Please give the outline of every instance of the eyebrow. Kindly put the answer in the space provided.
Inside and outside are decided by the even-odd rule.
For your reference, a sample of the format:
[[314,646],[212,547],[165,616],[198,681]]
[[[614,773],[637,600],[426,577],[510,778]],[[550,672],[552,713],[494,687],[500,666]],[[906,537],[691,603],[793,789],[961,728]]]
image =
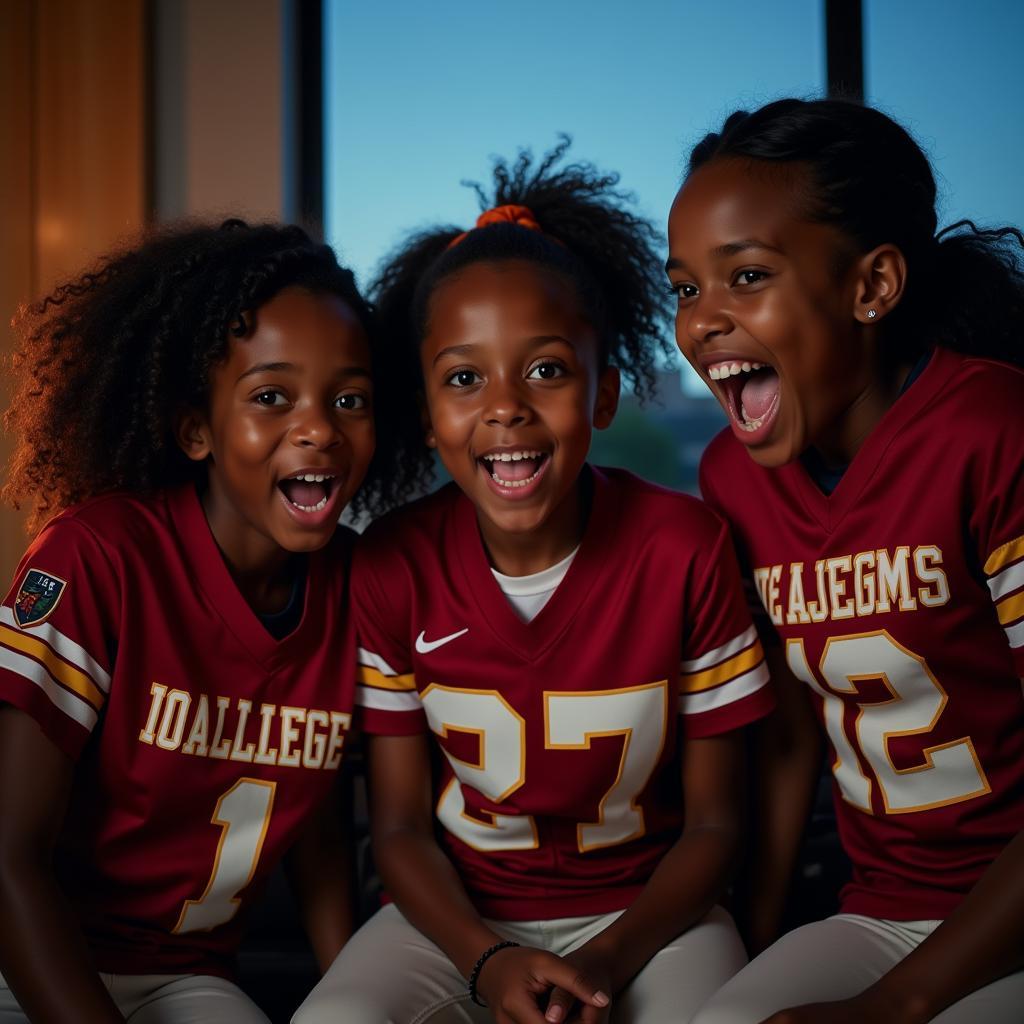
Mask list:
[[724,244],[712,250],[711,255],[717,258],[735,255],[751,249],[761,249],[781,253],[779,249],[760,240],[748,238]]
[[[710,253],[711,257],[716,259],[733,256],[754,249],[765,250],[782,254],[782,250],[765,242],[755,239],[742,239],[715,247]],[[685,262],[677,258],[670,257],[665,263],[665,272],[686,268]]]
[[[270,362],[256,364],[245,371],[239,376],[236,383],[244,380],[252,376],[267,372],[294,372],[299,368],[294,364],[286,362]],[[336,376],[341,377],[357,377],[370,378],[371,374],[368,368],[356,365],[342,368]]]
[[470,344],[457,345],[449,346],[439,351],[433,361],[432,365],[434,365],[444,357],[449,356],[454,356],[466,354],[472,351],[475,346]]
[[[575,351],[575,345],[568,339],[560,335],[538,335],[528,339],[527,344],[532,348],[540,347],[545,344],[555,342],[563,344]],[[465,355],[470,353],[477,347],[471,343],[449,346],[438,352],[431,365],[436,365],[443,357]]]

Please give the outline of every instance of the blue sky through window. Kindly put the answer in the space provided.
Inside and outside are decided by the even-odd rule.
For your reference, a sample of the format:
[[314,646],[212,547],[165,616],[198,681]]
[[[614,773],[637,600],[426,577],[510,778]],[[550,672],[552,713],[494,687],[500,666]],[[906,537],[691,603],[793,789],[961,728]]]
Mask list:
[[1024,4],[1016,0],[912,0],[864,0],[866,100],[881,108],[910,129],[931,159],[939,188],[939,226],[967,216],[986,225],[1024,224],[1024,195],[1018,169],[1024,161],[1024,118],[1020,110],[1024,97]]
[[[460,180],[488,181],[492,155],[513,156],[521,145],[543,152],[562,130],[574,136],[573,156],[620,173],[622,186],[636,193],[640,209],[662,227],[692,145],[736,108],[750,109],[783,95],[822,96],[826,86],[824,0],[735,0],[727,5],[693,0],[522,0],[514,5],[487,0],[392,0],[382,3],[324,0],[325,68],[325,224],[327,237],[365,288],[382,258],[412,230],[441,222],[470,227],[478,213],[476,197]],[[911,128],[934,162],[941,190],[940,224],[969,214],[986,223],[1024,223],[1024,203],[1015,169],[1024,161],[1024,120],[1017,109],[1024,94],[1024,4],[1010,0],[864,0],[866,98]],[[602,458],[677,486],[693,486],[693,468],[708,435],[721,422],[716,407],[697,425],[693,410],[710,402],[676,405],[671,395],[663,410],[625,410],[604,438]],[[663,445],[663,464],[678,455],[678,466],[667,473],[636,463],[637,451],[652,451]],[[684,371],[683,391],[707,398],[705,385]]]
[[327,236],[365,286],[379,260],[411,229],[441,221],[470,226],[478,212],[475,195],[459,185],[461,179],[488,180],[491,154],[512,155],[523,144],[539,152],[551,146],[560,130],[574,136],[573,154],[621,173],[623,186],[636,193],[642,210],[662,225],[692,144],[738,106],[752,107],[784,94],[820,95],[825,79],[824,32],[821,0],[718,4],[685,0],[634,0],[629,4],[599,0],[524,0],[514,5],[483,0],[399,0],[378,4],[325,0]]

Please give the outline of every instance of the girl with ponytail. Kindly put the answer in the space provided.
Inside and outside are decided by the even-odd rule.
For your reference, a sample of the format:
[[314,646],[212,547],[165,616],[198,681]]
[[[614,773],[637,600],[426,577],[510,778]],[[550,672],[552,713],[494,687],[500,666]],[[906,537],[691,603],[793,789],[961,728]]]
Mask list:
[[906,131],[880,112],[845,102],[781,100],[751,114],[736,113],[697,146],[670,215],[668,275],[678,299],[676,342],[729,414],[730,427],[710,444],[700,471],[705,498],[731,522],[743,565],[760,597],[759,617],[781,705],[759,736],[758,841],[754,856],[750,928],[757,949],[773,939],[820,761],[820,731],[827,735],[840,837],[854,868],[837,916],[792,931],[762,953],[700,1011],[698,1024],[884,1021],[1016,1021],[1024,992],[1024,736],[1024,459],[1024,279],[1020,231],[961,222],[937,231],[935,182],[926,156]]
[[615,413],[620,374],[643,394],[657,350],[665,291],[656,274],[653,227],[628,209],[613,177],[584,164],[561,164],[567,141],[537,164],[525,153],[511,166],[499,162],[475,229],[439,228],[411,239],[387,266],[374,293],[385,334],[397,348],[389,371],[408,380],[408,406],[426,418],[425,441],[406,457],[412,467],[436,449],[453,483],[372,526],[354,562],[353,608],[358,609],[362,724],[368,734],[374,855],[392,902],[367,922],[299,1011],[296,1024],[343,1020],[350,1024],[557,1024],[570,1021],[682,1022],[747,959],[731,918],[719,905],[739,841],[742,728],[771,707],[763,656],[744,602],[725,524],[694,499],[585,462],[592,431],[607,426]]

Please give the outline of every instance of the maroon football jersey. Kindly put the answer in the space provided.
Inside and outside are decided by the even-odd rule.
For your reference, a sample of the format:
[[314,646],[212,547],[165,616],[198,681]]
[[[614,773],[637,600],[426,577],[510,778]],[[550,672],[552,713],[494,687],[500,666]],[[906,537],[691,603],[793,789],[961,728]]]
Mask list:
[[435,783],[442,841],[476,906],[486,916],[504,919],[547,919],[607,912],[628,906],[683,826],[679,751],[685,737],[702,737],[734,729],[766,713],[772,703],[762,651],[747,611],[725,524],[697,500],[657,488],[619,470],[593,470],[594,497],[586,533],[566,576],[541,612],[529,624],[520,620],[492,575],[471,502],[452,484],[373,526],[356,550],[352,597],[359,630],[361,672],[357,698],[366,731],[387,735],[433,731],[444,755]]
[[94,499],[51,520],[29,549],[0,611],[0,699],[29,713],[55,744],[77,761],[69,810],[56,850],[55,870],[81,921],[98,970],[128,973],[227,973],[243,925],[239,915],[295,839],[299,828],[332,788],[350,720],[355,686],[355,638],[346,610],[348,534],[309,558],[304,614],[298,627],[280,642],[271,637],[239,593],[216,545],[192,486],[146,500],[121,494]]
[[937,350],[918,379],[892,406],[863,445],[831,496],[823,494],[798,461],[776,470],[760,468],[727,431],[713,441],[702,462],[702,491],[709,502],[732,522],[741,555],[795,675],[808,684],[832,746],[835,800],[840,834],[855,871],[841,898],[843,911],[900,920],[945,918],[1024,823],[1024,447],[1024,373],[1005,365]]

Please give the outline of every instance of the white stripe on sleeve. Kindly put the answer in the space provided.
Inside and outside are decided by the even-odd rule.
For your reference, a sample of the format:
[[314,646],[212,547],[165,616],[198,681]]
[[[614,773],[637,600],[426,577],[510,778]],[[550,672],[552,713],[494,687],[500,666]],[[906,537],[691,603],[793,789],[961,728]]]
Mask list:
[[1015,649],[1024,646],[1024,620],[1004,629],[1008,638],[1010,647]]
[[357,650],[358,664],[375,669],[385,676],[394,677],[399,674],[379,655],[360,646]]
[[752,644],[757,637],[755,626],[750,626],[746,631],[723,645],[691,661],[682,661],[680,668],[681,674],[688,674],[705,670],[733,656]]
[[1010,566],[987,580],[993,601],[998,601],[1007,594],[1019,588],[1024,586],[1024,559]]
[[361,706],[370,709],[394,712],[405,712],[422,710],[423,705],[418,692],[403,692],[389,691],[363,686],[356,686],[356,703]]
[[51,623],[47,622],[26,629],[18,623],[12,610],[7,605],[0,606],[0,622],[17,630],[27,636],[35,637],[43,642],[62,658],[87,674],[104,694],[109,693],[111,677],[94,658],[80,645],[56,629]]
[[94,708],[85,701],[58,684],[41,664],[8,648],[0,646],[0,666],[28,680],[40,688],[55,707],[91,732],[99,718]]
[[754,693],[768,682],[769,672],[767,665],[763,662],[752,670],[731,680],[722,686],[702,692],[681,695],[679,699],[679,713],[688,715],[698,714],[724,707]]

